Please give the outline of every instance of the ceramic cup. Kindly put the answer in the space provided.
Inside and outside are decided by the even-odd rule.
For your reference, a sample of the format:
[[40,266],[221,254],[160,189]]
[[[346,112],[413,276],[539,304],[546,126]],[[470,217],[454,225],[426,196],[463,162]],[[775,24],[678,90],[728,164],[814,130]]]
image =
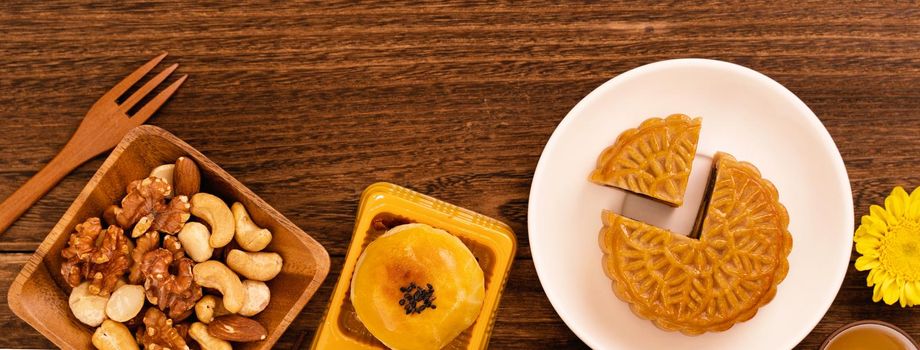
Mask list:
[[890,323],[874,320],[865,320],[851,323],[843,326],[832,333],[824,342],[821,346],[820,350],[828,349],[831,344],[837,339],[843,335],[858,329],[872,329],[888,335],[906,350],[918,350],[920,347],[906,332]]

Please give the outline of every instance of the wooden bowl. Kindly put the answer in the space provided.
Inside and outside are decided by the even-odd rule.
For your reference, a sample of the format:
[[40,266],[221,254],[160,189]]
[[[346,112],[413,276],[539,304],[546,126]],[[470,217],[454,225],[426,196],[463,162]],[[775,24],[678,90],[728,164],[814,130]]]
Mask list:
[[269,331],[265,341],[233,344],[243,349],[270,349],[313,295],[327,275],[329,267],[329,258],[326,249],[247,188],[195,149],[164,130],[153,126],[140,126],[128,133],[103,164],[26,264],[10,287],[8,301],[13,312],[61,348],[84,349],[91,348],[91,336],[95,329],[83,324],[74,317],[69,309],[68,298],[71,288],[61,277],[60,268],[62,260],[60,254],[75,226],[90,217],[101,216],[106,207],[119,201],[125,194],[125,188],[131,181],[147,177],[150,171],[157,165],[174,162],[180,156],[190,157],[200,166],[202,180],[201,190],[218,196],[228,202],[238,201],[243,203],[256,223],[271,230],[275,238],[265,250],[279,253],[285,259],[282,271],[276,278],[267,283],[272,293],[268,308],[254,317]]

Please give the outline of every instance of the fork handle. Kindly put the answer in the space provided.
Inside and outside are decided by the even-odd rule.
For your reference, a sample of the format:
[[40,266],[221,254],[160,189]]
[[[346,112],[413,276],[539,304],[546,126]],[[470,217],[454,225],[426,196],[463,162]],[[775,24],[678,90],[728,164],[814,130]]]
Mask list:
[[71,148],[65,146],[51,161],[0,204],[0,233],[4,232],[10,226],[36,202],[67,175],[78,166],[90,158],[82,157],[74,152],[68,152]]

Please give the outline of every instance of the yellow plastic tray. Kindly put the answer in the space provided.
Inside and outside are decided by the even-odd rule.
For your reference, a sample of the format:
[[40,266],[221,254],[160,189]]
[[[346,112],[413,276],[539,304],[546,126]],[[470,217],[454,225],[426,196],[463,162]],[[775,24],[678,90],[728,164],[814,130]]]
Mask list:
[[413,222],[424,223],[447,231],[461,239],[470,249],[483,269],[485,280],[485,297],[479,318],[444,349],[483,349],[487,347],[494,322],[499,301],[513,260],[517,245],[514,233],[507,225],[499,221],[390,183],[377,183],[368,187],[362,194],[352,240],[347,253],[342,272],[337,283],[328,308],[314,338],[312,349],[387,349],[363,325],[357,318],[349,297],[350,283],[357,260],[367,245],[390,228],[401,224]]

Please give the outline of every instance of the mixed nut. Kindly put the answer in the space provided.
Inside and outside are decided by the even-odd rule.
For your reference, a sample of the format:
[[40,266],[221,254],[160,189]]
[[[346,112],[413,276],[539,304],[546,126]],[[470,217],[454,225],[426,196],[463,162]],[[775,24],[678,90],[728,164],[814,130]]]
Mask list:
[[266,283],[280,273],[284,261],[278,253],[262,251],[272,240],[272,233],[254,223],[242,203],[229,205],[217,196],[202,192],[200,171],[193,160],[181,156],[174,164],[161,165],[153,169],[148,177],[130,183],[122,200],[106,209],[101,218],[93,217],[76,226],[61,254],[62,258],[61,275],[73,289],[69,298],[70,309],[79,321],[96,329],[91,343],[99,349],[158,349],[189,349],[196,344],[202,349],[232,349],[232,342],[262,341],[268,336],[265,327],[251,318],[269,306],[271,292]]

